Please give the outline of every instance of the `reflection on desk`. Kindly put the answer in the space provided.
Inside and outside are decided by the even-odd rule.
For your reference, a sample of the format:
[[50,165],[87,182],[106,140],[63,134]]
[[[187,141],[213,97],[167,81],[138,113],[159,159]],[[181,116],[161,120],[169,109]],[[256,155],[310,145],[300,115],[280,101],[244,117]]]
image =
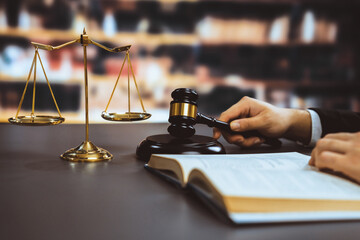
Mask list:
[[[90,137],[97,146],[106,148],[114,155],[114,159],[106,163],[102,162],[94,164],[75,164],[60,160],[59,155],[66,150],[82,141],[85,129],[82,125],[63,125],[43,127],[21,127],[0,123],[0,239],[88,239],[242,239],[290,239],[303,239],[310,235],[314,239],[330,239],[334,238],[357,239],[360,234],[360,222],[337,223],[297,224],[293,225],[285,224],[234,228],[222,222],[197,199],[191,194],[179,190],[145,170],[143,162],[136,159],[135,154],[136,146],[141,140],[150,135],[166,133],[167,124],[157,124],[112,124],[104,125],[98,124],[90,125]],[[235,146],[224,143],[227,153],[271,152],[271,148],[265,147],[244,151]],[[284,146],[278,151],[296,151],[309,154],[311,150],[283,140]],[[197,133],[211,136],[211,129],[197,125]]]

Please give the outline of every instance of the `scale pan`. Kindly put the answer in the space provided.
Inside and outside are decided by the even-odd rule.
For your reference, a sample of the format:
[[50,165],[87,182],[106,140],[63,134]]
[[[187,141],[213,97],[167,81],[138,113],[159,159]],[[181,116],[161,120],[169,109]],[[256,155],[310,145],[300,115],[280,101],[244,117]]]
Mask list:
[[116,113],[112,113],[102,112],[101,116],[106,120],[113,121],[138,121],[145,120],[151,117],[151,115],[150,113],[142,112],[127,112],[122,114]]
[[62,117],[58,116],[50,116],[40,115],[36,115],[34,116],[21,116],[9,118],[8,121],[13,124],[27,126],[38,126],[55,125],[59,124],[65,121],[66,120]]

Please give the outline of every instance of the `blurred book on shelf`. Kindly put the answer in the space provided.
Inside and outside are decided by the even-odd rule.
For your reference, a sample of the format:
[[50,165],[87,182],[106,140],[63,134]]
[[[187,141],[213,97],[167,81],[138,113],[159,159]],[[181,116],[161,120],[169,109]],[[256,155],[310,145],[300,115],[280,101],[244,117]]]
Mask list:
[[315,19],[315,15],[313,11],[308,10],[304,14],[301,26],[301,40],[305,43],[335,43],[337,35],[337,26],[336,22],[332,21],[329,19],[321,17]]
[[197,24],[197,30],[196,32],[202,44],[249,44],[253,45],[261,44],[265,44],[267,39],[267,34],[268,22],[254,19],[243,19],[235,20],[237,19],[227,20],[217,18],[206,17]]
[[[343,2],[294,0],[282,1],[145,1],[101,0],[81,1],[49,0],[42,1],[21,0],[0,2],[0,121],[4,121],[14,114],[21,97],[34,54],[34,49],[30,42],[35,41],[45,44],[58,45],[79,37],[84,27],[92,39],[108,46],[114,47],[132,44],[130,55],[139,87],[148,111],[157,115],[149,121],[167,121],[167,114],[172,90],[179,87],[193,87],[200,93],[202,100],[200,107],[209,114],[216,116],[246,95],[270,102],[278,106],[303,108],[314,107],[339,108],[360,111],[360,58],[360,35],[356,29],[360,16],[356,11],[360,6],[360,2],[347,0]],[[82,48],[76,45],[55,51],[39,51],[60,108],[74,122],[82,122],[84,108]],[[89,46],[88,57],[90,112],[94,121],[104,122],[99,116],[104,109],[121,67],[125,55],[111,53]],[[127,111],[127,71],[125,67],[110,107],[112,111]],[[55,110],[48,99],[48,92],[40,90],[47,85],[43,74],[38,70],[39,90],[36,97],[36,109],[46,112]],[[137,104],[138,98],[133,93],[132,102]],[[30,105],[24,103],[24,111],[28,111]],[[32,94],[30,90],[25,98],[26,102]],[[131,94],[136,88],[131,85]],[[136,104],[134,109],[141,109]]]

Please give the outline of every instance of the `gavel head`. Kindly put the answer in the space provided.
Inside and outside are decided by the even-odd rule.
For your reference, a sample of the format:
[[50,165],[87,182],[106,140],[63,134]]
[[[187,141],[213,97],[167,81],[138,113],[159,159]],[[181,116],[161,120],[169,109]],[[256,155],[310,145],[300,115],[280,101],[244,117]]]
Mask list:
[[195,130],[194,125],[196,124],[197,110],[197,103],[198,95],[196,91],[188,88],[180,88],[173,91],[171,95],[173,99],[170,104],[170,115],[168,120],[171,125],[167,129],[170,135],[179,138],[189,138],[195,134]]

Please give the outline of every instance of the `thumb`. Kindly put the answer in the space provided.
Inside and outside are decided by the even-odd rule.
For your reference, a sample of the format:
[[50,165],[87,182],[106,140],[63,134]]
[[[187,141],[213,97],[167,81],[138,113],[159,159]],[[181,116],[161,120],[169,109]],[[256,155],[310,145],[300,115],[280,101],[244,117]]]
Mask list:
[[239,119],[235,120],[230,123],[231,130],[239,132],[254,130],[257,130],[261,128],[264,123],[261,121],[260,117],[256,116],[254,117]]

